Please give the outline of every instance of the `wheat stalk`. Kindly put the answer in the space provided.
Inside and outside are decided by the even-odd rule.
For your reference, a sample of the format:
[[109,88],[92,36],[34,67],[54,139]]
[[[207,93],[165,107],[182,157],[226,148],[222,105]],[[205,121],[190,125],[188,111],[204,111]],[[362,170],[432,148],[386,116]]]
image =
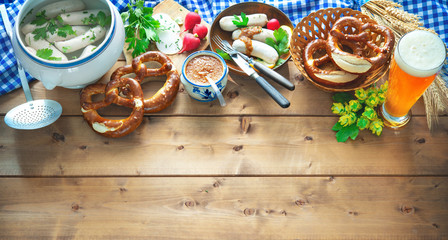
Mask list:
[[[407,12],[401,9],[401,5],[392,1],[386,0],[370,0],[361,7],[361,11],[382,25],[388,26],[393,31],[396,38],[397,39],[401,38],[405,33],[415,30],[425,30],[437,34],[433,29],[429,29],[422,27],[424,25],[418,20],[420,20],[419,16]],[[425,92],[423,96],[425,107],[428,127],[432,130],[437,125],[439,113],[443,111],[448,111],[448,89],[445,82],[439,74],[432,84]],[[398,41],[394,42],[397,44]]]

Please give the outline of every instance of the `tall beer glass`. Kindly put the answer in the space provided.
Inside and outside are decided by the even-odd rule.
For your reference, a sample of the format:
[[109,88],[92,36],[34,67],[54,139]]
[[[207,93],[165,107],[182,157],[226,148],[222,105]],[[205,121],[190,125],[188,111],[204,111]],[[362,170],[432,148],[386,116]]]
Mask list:
[[437,74],[443,65],[446,58],[446,47],[442,40],[436,35],[430,32],[421,30],[417,30],[405,34],[399,41],[395,49],[393,58],[391,62],[389,77],[389,86],[386,97],[386,100],[382,106],[381,111],[386,126],[393,128],[400,128],[410,121],[410,110],[411,108],[434,80]]

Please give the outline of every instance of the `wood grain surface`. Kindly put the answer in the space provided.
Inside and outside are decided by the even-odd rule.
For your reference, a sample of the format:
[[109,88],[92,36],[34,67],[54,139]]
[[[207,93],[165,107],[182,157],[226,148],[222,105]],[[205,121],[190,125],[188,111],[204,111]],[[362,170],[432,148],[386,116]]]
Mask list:
[[408,127],[399,132],[385,130],[382,137],[377,137],[366,131],[361,132],[357,140],[344,143],[336,143],[335,132],[330,130],[338,118],[330,117],[154,117],[145,118],[139,128],[130,135],[117,139],[107,139],[93,132],[81,117],[63,117],[50,127],[33,131],[20,132],[1,125],[2,138],[0,138],[0,175],[7,176],[169,176],[180,175],[185,176],[284,175],[441,175],[448,172],[448,118],[444,117],[440,120],[439,132],[430,134],[423,117],[415,117]]
[[199,178],[168,177],[158,178],[5,178],[0,181],[0,239],[446,239],[448,226],[448,209],[446,205],[448,198],[448,178],[444,177],[281,177],[262,178],[258,177],[205,177]]
[[[255,81],[249,77],[230,72],[228,84],[223,93],[228,106],[221,108],[218,101],[206,103],[199,102],[191,98],[181,85],[179,92],[173,104],[169,107],[160,112],[150,115],[203,115],[207,116],[238,115],[257,115],[320,116],[336,116],[331,113],[332,97],[332,93],[322,91],[303,78],[291,59],[286,65],[279,68],[278,72],[295,84],[295,91],[290,91],[282,87],[273,81],[267,78],[270,83],[291,102],[291,106],[286,109],[280,108]],[[59,87],[51,91],[47,91],[39,81],[35,81],[31,84],[33,97],[36,99],[50,99],[57,100],[63,106],[63,115],[80,115],[81,113],[79,102],[79,96],[80,90],[67,89]],[[0,115],[3,115],[14,107],[26,101],[22,89],[19,89],[0,97]],[[150,97],[162,86],[166,79],[162,76],[157,78],[146,78],[142,85],[145,97]],[[425,112],[423,103],[420,99],[412,109],[413,115],[424,116]],[[106,115],[121,115],[127,113],[126,109],[116,107],[102,111]],[[124,60],[120,60],[99,82],[108,82],[112,73],[120,66],[126,65]]]

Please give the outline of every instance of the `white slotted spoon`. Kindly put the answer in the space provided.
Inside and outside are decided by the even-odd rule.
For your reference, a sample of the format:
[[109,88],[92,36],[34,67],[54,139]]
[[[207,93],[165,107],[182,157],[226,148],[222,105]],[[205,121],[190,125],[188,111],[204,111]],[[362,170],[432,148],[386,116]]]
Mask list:
[[[42,100],[33,100],[32,96],[24,70],[19,61],[17,60],[19,75],[23,89],[27,102],[15,107],[6,114],[4,120],[9,127],[17,129],[29,130],[41,128],[49,125],[56,121],[62,115],[62,106],[56,101],[46,99]],[[1,3],[0,9],[5,28],[8,35],[13,42],[11,24],[8,17],[5,6]]]

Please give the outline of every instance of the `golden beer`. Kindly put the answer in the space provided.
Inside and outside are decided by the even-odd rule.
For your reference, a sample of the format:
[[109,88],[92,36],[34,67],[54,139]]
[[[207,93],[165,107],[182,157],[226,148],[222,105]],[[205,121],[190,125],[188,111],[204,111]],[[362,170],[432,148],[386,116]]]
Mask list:
[[396,47],[390,68],[389,77],[389,86],[386,97],[386,100],[382,107],[381,112],[386,126],[397,128],[404,126],[410,119],[410,109],[434,80],[438,72],[442,67],[446,57],[446,47],[442,40],[436,35],[430,32],[421,30],[417,30],[406,34],[400,39]]

